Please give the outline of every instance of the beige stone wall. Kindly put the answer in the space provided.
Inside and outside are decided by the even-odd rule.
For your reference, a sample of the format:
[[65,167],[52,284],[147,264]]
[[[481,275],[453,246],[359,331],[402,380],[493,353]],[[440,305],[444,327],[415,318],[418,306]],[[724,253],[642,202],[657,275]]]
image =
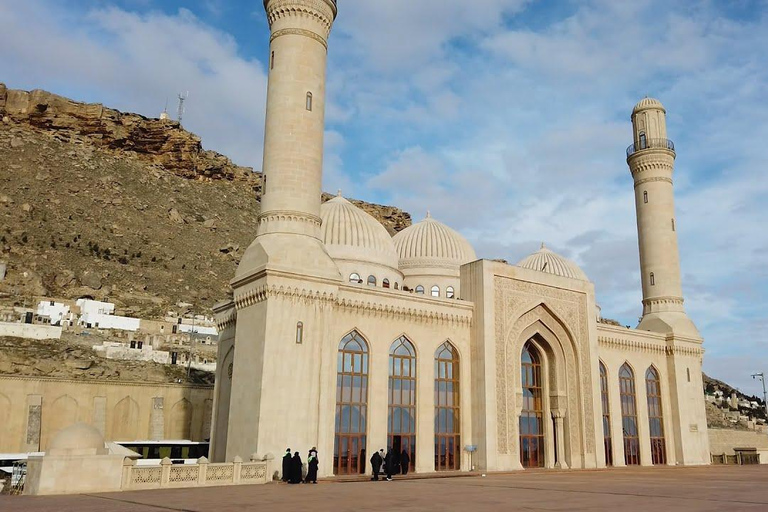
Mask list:
[[768,464],[768,435],[754,431],[747,431],[727,429],[710,429],[708,433],[709,437],[710,450],[713,455],[719,455],[724,454],[731,455],[735,454],[734,448],[756,448],[760,456],[761,464]]
[[210,420],[205,418],[206,411],[211,412],[213,390],[209,387],[113,382],[79,381],[10,376],[0,376],[0,421],[0,441],[0,452],[45,451],[52,436],[59,430],[78,422],[89,423],[104,433],[107,441],[125,441],[155,439],[187,439],[201,442],[209,437]]
[[56,339],[61,339],[62,327],[53,326],[44,324],[28,324],[12,322],[0,322],[0,336],[4,336],[39,340]]

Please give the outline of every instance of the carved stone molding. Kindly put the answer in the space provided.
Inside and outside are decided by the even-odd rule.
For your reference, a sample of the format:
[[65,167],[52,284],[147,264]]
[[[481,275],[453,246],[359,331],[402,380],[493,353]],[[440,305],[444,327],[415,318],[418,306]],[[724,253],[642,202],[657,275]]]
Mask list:
[[271,211],[258,215],[257,220],[259,225],[272,223],[275,222],[284,222],[288,221],[295,222],[300,222],[310,224],[319,228],[321,224],[321,217],[298,211]]
[[647,178],[644,178],[636,180],[634,186],[635,188],[649,182],[666,182],[673,186],[673,179],[666,177],[651,177]]
[[315,19],[323,29],[326,38],[329,36],[332,25],[337,13],[335,5],[328,0],[272,0],[266,4],[267,17],[271,27],[276,20],[286,17],[293,16],[306,16]]
[[598,336],[598,343],[605,346],[620,349],[625,351],[645,353],[652,353],[664,355],[674,355],[703,356],[704,350],[698,347],[687,347],[676,345],[669,346],[665,344],[646,341],[633,340],[609,336]]
[[671,304],[683,306],[684,304],[684,298],[680,297],[670,296],[665,296],[661,297],[654,297],[642,300],[642,303],[644,306],[661,305]]
[[287,35],[299,35],[307,37],[313,39],[323,45],[326,51],[328,50],[328,45],[327,40],[323,37],[309,30],[297,28],[286,28],[273,32],[270,39],[270,43],[276,39],[282,36]]

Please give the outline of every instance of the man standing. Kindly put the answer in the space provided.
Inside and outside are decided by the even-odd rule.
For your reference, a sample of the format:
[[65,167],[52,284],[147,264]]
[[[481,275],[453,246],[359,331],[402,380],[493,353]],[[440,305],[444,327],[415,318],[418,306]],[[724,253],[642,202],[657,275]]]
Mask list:
[[292,457],[290,448],[287,448],[285,453],[282,459],[282,476],[281,480],[284,482],[288,482],[290,478],[291,470],[291,461]]
[[380,471],[383,461],[382,453],[383,455],[383,449],[378,452],[374,452],[374,453],[370,460],[373,470],[373,477],[370,479],[374,481],[379,481],[378,475]]
[[395,468],[396,461],[396,457],[391,447],[390,446],[385,457],[386,477],[387,481],[392,481],[392,475]]

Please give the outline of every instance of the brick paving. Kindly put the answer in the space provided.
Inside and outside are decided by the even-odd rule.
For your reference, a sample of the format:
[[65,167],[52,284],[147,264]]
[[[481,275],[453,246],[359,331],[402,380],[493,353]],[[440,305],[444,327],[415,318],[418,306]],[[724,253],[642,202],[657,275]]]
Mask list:
[[397,480],[389,482],[322,483],[317,485],[270,484],[265,486],[248,486],[125,492],[113,494],[43,497],[0,497],[0,511],[61,512],[151,512],[174,511],[202,512],[255,511],[371,511],[382,512],[443,511],[479,512],[488,511],[602,511],[614,509],[624,512],[641,511],[768,511],[768,466],[714,466],[697,468],[645,468],[560,472],[524,472],[476,477]]

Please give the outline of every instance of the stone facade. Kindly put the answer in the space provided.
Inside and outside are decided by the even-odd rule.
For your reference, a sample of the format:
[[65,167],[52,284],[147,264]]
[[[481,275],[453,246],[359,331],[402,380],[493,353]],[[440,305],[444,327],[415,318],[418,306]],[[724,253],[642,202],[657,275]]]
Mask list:
[[[211,458],[220,463],[246,453],[283,453],[286,447],[301,451],[318,447],[321,476],[364,472],[371,453],[381,448],[409,448],[414,471],[424,473],[445,470],[505,471],[530,467],[589,468],[626,465],[706,464],[710,462],[702,383],[702,340],[683,310],[671,180],[674,151],[648,139],[667,141],[663,107],[655,100],[643,100],[632,113],[636,139],[627,159],[637,188],[654,183],[653,200],[646,204],[640,188],[638,215],[641,255],[645,315],[638,330],[601,324],[593,285],[579,267],[545,248],[516,265],[478,259],[463,236],[430,218],[397,234],[391,247],[365,216],[339,197],[331,207],[347,213],[322,216],[317,194],[322,176],[322,115],[327,39],[337,8],[332,0],[267,0],[265,4],[272,32],[264,166],[267,182],[257,235],[232,279],[233,300],[215,307],[220,338],[215,395]],[[393,246],[399,257],[399,273],[385,283],[375,275]]]

